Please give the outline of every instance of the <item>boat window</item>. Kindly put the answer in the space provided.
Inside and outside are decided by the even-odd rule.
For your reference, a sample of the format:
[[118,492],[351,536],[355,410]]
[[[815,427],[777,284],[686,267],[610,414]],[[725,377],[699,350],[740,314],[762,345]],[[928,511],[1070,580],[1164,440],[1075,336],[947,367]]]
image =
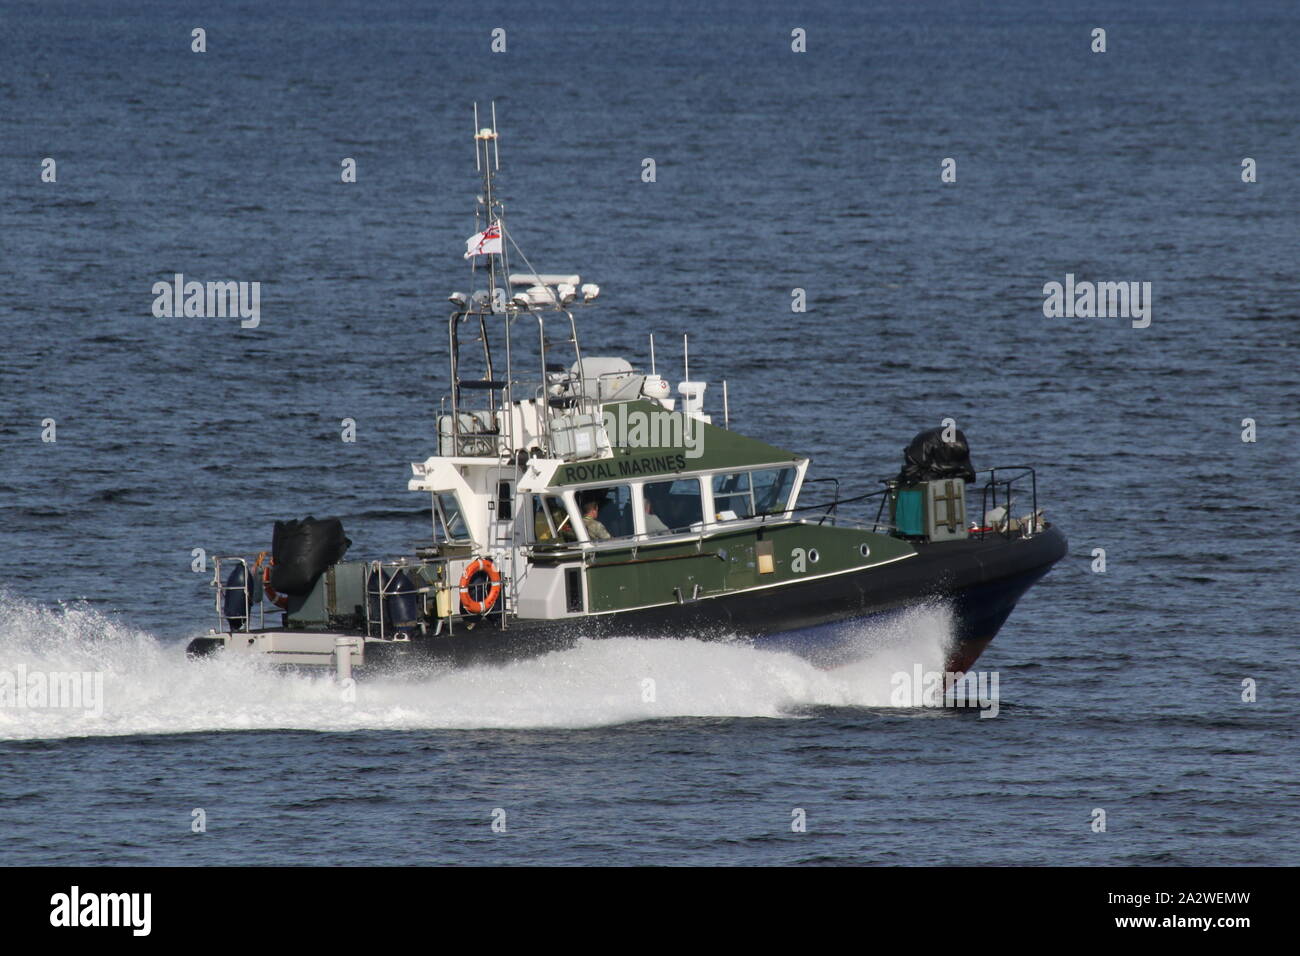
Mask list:
[[576,541],[577,538],[570,515],[562,499],[556,496],[538,496],[532,498],[534,540],[539,542]]
[[753,472],[751,477],[755,506],[755,514],[760,515],[784,512],[789,505],[790,497],[796,474],[796,469],[792,467],[768,469]]
[[720,521],[751,517],[754,513],[749,472],[738,472],[714,475],[712,480],[713,496],[713,508],[716,520]]
[[470,535],[457,496],[454,492],[439,492],[434,495],[434,533],[435,541],[440,543],[470,540]]
[[[612,538],[631,536],[634,532],[631,492],[630,485],[619,485],[602,488],[588,489],[578,493],[579,507],[590,539],[603,541],[605,534]],[[589,518],[590,503],[595,504],[597,510],[594,518]]]
[[693,478],[682,478],[668,481],[648,482],[643,487],[646,532],[651,535],[695,530],[703,520],[700,480]]

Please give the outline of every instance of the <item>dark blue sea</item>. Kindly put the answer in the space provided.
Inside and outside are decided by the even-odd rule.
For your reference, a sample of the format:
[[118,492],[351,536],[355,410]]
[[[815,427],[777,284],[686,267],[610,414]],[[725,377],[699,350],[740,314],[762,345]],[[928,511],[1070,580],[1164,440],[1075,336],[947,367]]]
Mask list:
[[[103,675],[102,708],[0,707],[0,864],[704,864],[1294,865],[1300,863],[1297,710],[1300,513],[1300,227],[1300,9],[1290,2],[636,4],[544,1],[480,4],[274,2],[9,4],[0,41],[0,674],[72,671]],[[941,659],[949,634],[941,607],[861,632],[862,659],[833,671],[732,643],[614,639],[512,666],[365,681],[348,704],[327,679],[185,658],[184,643],[216,624],[207,574],[191,571],[192,551],[257,553],[279,518],[341,515],[358,558],[402,554],[428,535],[427,499],[406,489],[409,464],[434,452],[435,415],[447,389],[446,294],[469,284],[463,242],[474,230],[473,103],[497,101],[500,183],[515,237],[540,272],[578,272],[604,293],[581,317],[584,350],[646,364],[653,331],[660,373],[681,379],[681,334],[716,417],[727,380],[733,429],[813,456],[815,472],[861,494],[896,472],[908,439],[950,417],[966,432],[976,465],[1033,464],[1047,517],[1068,533],[1072,553],[1023,600],[978,666],[999,676],[999,714],[890,705],[891,674]],[[231,318],[154,317],[152,285],[174,276],[262,283],[259,327]],[[1150,322],[1044,316],[1044,284],[1076,280],[1151,283]],[[357,182],[341,183],[342,159],[356,159]],[[206,53],[191,52],[192,29],[206,30]],[[356,442],[339,440],[343,418],[356,420]]]

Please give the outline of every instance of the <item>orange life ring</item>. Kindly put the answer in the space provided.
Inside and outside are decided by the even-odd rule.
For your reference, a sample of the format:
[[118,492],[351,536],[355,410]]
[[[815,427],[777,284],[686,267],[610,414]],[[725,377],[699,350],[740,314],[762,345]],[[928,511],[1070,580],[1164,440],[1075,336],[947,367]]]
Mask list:
[[[501,576],[489,558],[476,558],[466,568],[460,580],[460,602],[463,609],[470,614],[481,615],[491,610],[500,595],[501,587]],[[469,589],[473,579],[478,573],[485,573],[493,584],[482,601],[476,600]]]
[[262,575],[264,592],[268,600],[282,610],[287,609],[288,596],[281,594],[273,588],[270,582],[271,570],[275,563],[273,558],[267,560],[267,552],[263,551],[259,553],[258,557],[254,566],[254,575],[258,568],[263,568]]

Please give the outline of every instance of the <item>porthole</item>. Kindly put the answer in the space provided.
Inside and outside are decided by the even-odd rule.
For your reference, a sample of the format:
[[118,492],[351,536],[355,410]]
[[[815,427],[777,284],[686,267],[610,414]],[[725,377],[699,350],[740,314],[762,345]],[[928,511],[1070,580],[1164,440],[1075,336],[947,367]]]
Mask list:
[[815,549],[810,549],[808,552],[808,559],[810,563],[817,563],[819,560],[819,552]]
[[866,543],[862,543],[859,547],[859,551],[862,557],[866,558],[870,556],[870,546]]

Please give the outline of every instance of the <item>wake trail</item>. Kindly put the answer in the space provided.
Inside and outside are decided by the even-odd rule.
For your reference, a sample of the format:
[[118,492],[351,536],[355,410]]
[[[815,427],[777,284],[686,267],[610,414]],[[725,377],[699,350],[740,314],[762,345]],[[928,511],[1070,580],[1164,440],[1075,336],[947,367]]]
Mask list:
[[[164,641],[82,606],[50,608],[0,594],[0,740],[280,729],[327,731],[510,728],[581,728],[676,717],[790,717],[818,707],[889,707],[892,676],[921,664],[925,670],[942,670],[950,640],[951,616],[941,607],[915,609],[885,624],[858,627],[852,637],[860,652],[851,663],[824,671],[792,654],[757,649],[742,641],[611,638],[582,641],[570,649],[515,663],[361,679],[351,701],[331,676],[277,671],[261,661],[222,656],[190,662],[181,643]],[[32,706],[46,702],[24,693],[33,681],[50,683],[77,674],[90,697],[99,683],[99,697],[74,707]]]

